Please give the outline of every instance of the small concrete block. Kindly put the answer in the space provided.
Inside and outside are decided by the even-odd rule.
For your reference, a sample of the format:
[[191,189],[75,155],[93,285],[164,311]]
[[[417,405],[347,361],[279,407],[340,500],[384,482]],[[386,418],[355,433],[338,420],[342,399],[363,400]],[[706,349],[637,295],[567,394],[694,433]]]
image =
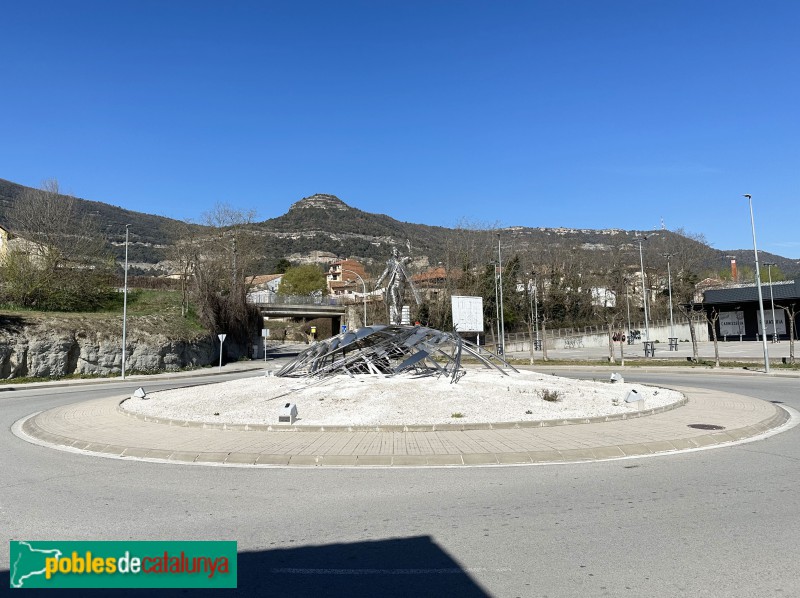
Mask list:
[[429,425],[407,425],[402,427],[402,431],[409,432],[429,432],[433,430],[433,426]]
[[150,458],[161,459],[167,460],[174,451],[168,450],[150,449],[144,457]]
[[528,453],[533,463],[546,462],[562,462],[564,459],[559,451],[555,450],[544,450],[542,451],[529,451]]
[[354,455],[326,455],[321,461],[320,465],[327,466],[355,466],[357,463],[357,457]]
[[224,463],[230,454],[226,452],[206,452],[204,453],[199,453],[196,458],[195,462],[200,463]]
[[698,447],[714,446],[728,441],[728,438],[720,438],[715,435],[707,434],[691,438]]
[[420,466],[427,465],[427,461],[426,457],[422,456],[401,455],[397,455],[392,457],[392,466]]
[[675,450],[675,446],[671,442],[667,441],[649,441],[644,444],[652,453],[656,453],[671,452]]
[[499,464],[495,454],[487,453],[479,453],[475,454],[462,454],[463,464],[469,465]]
[[442,454],[440,455],[429,455],[423,458],[427,460],[428,465],[464,465],[463,456],[460,454]]
[[30,430],[23,429],[28,435],[41,441],[53,444],[64,444],[69,445],[74,441],[71,439],[67,439],[61,436],[49,433],[37,428]]
[[616,458],[625,456],[625,454],[619,447],[615,446],[609,446],[605,447],[598,447],[591,449],[596,459],[605,459]]
[[592,449],[567,449],[565,450],[560,450],[563,460],[568,462],[575,461],[581,461],[594,460],[595,456]]
[[107,445],[101,452],[105,454],[115,455],[117,456],[121,455],[125,452],[126,448],[121,446],[115,445]]
[[648,455],[653,453],[643,444],[627,444],[625,445],[620,445],[619,448],[624,452],[626,456],[633,456]]
[[84,447],[83,450],[92,452],[103,453],[108,444],[104,443],[93,443]]
[[226,464],[230,463],[237,464],[254,464],[261,454],[257,453],[236,453],[234,452],[229,455],[225,462]]
[[123,457],[142,458],[146,456],[150,449],[142,448],[130,447],[126,448],[122,454]]
[[321,464],[322,458],[321,456],[309,455],[292,455],[289,461],[289,465],[312,466],[317,466]]
[[256,464],[263,465],[288,465],[291,457],[290,455],[283,455],[261,454],[256,461]]
[[678,450],[683,450],[697,448],[697,445],[690,439],[674,439],[669,442]]
[[367,466],[388,466],[392,465],[392,456],[388,455],[359,455],[357,458],[356,465]]
[[193,452],[174,452],[169,458],[170,461],[191,462],[195,462],[195,461],[199,453]]
[[736,440],[740,440],[752,436],[752,431],[748,428],[737,428],[739,429],[727,430],[726,432],[732,439]]
[[496,456],[499,464],[531,463],[531,456],[527,453],[497,453]]

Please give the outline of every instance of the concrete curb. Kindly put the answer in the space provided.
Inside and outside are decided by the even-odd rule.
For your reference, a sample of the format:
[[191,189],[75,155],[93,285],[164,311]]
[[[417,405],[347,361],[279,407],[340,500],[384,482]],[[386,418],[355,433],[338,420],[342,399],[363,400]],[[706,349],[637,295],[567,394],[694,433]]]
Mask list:
[[666,412],[685,405],[689,400],[685,397],[669,405],[640,411],[588,418],[569,418],[554,420],[536,420],[509,422],[471,423],[457,424],[453,423],[439,424],[355,426],[271,424],[239,424],[206,422],[152,417],[125,410],[123,405],[129,398],[122,399],[117,406],[117,411],[124,415],[141,421],[179,427],[239,431],[286,432],[422,432],[484,430],[500,430],[549,427],[566,425],[591,424],[628,420]]
[[[624,431],[619,428],[622,422],[605,422],[575,428],[589,432],[582,446],[568,443],[528,450],[487,450],[475,452],[476,448],[500,447],[502,443],[496,442],[510,434],[531,437],[554,430],[555,426],[544,427],[537,433],[530,429],[483,431],[455,430],[424,432],[399,431],[387,434],[399,442],[417,443],[420,434],[445,435],[450,439],[463,438],[465,442],[454,441],[449,449],[420,454],[398,453],[376,454],[372,453],[346,454],[337,452],[333,441],[367,435],[371,438],[379,438],[387,433],[369,431],[355,433],[326,431],[312,442],[319,449],[289,451],[279,454],[269,449],[259,451],[252,442],[241,444],[239,450],[227,451],[197,450],[202,446],[208,447],[205,440],[195,443],[196,449],[176,441],[174,449],[162,443],[162,448],[130,446],[131,438],[142,439],[130,430],[117,438],[118,442],[92,441],[94,423],[84,421],[83,431],[90,431],[83,439],[68,437],[69,426],[61,427],[66,433],[53,433],[42,427],[38,419],[48,420],[48,415],[59,409],[36,413],[17,421],[11,429],[19,437],[35,444],[85,455],[163,463],[243,467],[419,467],[556,464],[563,464],[659,455],[712,448],[753,440],[779,432],[781,427],[797,425],[800,419],[786,408],[748,397],[750,408],[744,402],[740,412],[752,412],[753,407],[770,415],[761,419],[752,418],[752,423],[699,435],[671,439],[667,437],[646,439],[642,435],[642,427],[648,419],[636,418],[626,423]],[[694,422],[695,415],[711,413],[694,407],[695,411],[681,415],[663,414],[668,420],[655,425],[659,429],[676,419],[677,429],[685,430],[687,421]],[[619,444],[606,444],[601,442],[612,429],[598,434],[601,426],[617,426],[616,433],[611,435]],[[196,433],[217,437],[218,431],[182,429],[176,438]],[[711,400],[717,410],[721,400],[729,401],[738,395],[727,395]],[[289,438],[299,436],[261,432],[266,436]],[[103,413],[120,416],[110,404]],[[588,444],[593,435],[596,445]],[[669,410],[676,414],[681,414],[683,410]],[[153,438],[164,436],[159,432]],[[719,418],[718,423],[728,423]]]

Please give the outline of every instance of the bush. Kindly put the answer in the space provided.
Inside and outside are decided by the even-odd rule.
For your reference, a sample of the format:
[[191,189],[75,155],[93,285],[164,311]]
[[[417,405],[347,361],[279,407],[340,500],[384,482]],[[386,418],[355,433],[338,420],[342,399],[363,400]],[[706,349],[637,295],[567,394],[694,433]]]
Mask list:
[[561,396],[560,392],[556,390],[545,389],[540,392],[540,396],[544,401],[553,402],[558,402],[561,400]]

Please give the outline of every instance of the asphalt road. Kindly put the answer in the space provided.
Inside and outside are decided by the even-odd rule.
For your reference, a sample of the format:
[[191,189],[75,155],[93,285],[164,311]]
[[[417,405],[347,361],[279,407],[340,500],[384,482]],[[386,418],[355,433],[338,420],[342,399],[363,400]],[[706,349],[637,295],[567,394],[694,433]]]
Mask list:
[[[0,524],[10,539],[133,540],[229,539],[239,541],[239,590],[224,595],[295,596],[709,596],[800,596],[800,428],[751,444],[672,456],[568,465],[435,469],[234,469],[134,462],[83,456],[30,445],[10,434],[11,424],[25,415],[63,403],[132,391],[138,383],[0,392],[2,471],[0,475]],[[800,379],[667,372],[650,374],[626,373],[630,381],[716,388],[777,401],[800,409]],[[0,542],[0,587],[8,587],[8,544]],[[197,379],[146,385],[151,388],[197,383]]]

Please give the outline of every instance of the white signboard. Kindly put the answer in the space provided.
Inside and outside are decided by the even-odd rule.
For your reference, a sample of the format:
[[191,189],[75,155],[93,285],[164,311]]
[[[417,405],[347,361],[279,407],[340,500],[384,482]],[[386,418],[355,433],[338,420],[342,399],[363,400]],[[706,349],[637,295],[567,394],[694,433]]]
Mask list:
[[[776,330],[778,335],[786,334],[785,313],[783,309],[775,309],[775,325],[773,325],[772,310],[765,308],[764,312],[764,316],[766,328],[769,335],[775,334]],[[763,334],[760,315],[757,316],[759,334]]]
[[453,324],[457,332],[484,332],[483,311],[483,298],[470,296],[451,296],[452,308]]
[[742,311],[725,311],[719,313],[719,324],[721,336],[737,336],[745,334],[744,316]]

